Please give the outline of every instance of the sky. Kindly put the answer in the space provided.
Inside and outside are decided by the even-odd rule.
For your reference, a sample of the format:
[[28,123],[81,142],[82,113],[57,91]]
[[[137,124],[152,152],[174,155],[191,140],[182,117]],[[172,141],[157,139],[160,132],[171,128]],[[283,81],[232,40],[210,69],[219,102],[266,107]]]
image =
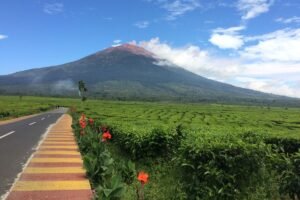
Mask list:
[[141,46],[157,55],[166,62],[175,64],[199,75],[238,86],[281,95],[300,97],[300,0],[294,0],[26,0],[0,0],[0,76],[23,70],[60,64],[73,61],[111,46],[115,46],[124,43],[131,43]]

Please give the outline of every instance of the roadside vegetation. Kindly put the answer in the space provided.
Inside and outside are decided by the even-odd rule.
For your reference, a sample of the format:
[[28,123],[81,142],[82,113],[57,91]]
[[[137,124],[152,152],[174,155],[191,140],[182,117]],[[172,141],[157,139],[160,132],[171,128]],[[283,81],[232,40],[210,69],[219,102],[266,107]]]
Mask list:
[[[55,107],[61,103],[62,99],[58,98],[33,97],[27,96],[0,96],[0,121],[19,117],[38,113],[47,111],[55,108]],[[67,101],[72,101],[71,99]]]
[[[300,195],[300,108],[243,106],[208,104],[189,104],[105,101],[90,100],[83,102],[79,100],[70,99],[25,97],[21,100],[16,97],[1,97],[1,109],[15,105],[28,99],[27,106],[34,110],[43,105],[48,109],[56,105],[70,107],[70,113],[73,118],[73,127],[84,161],[88,176],[95,193],[95,198],[102,199],[122,199],[126,200],[139,199],[196,199],[245,199],[250,200],[273,199],[299,199]],[[22,107],[15,106],[15,112],[23,113]],[[8,98],[4,104],[4,98]]]
[[[292,108],[199,104],[185,104],[103,101],[88,101],[71,110],[74,121],[73,127],[75,131],[79,145],[84,156],[84,162],[97,197],[101,199],[209,199],[251,199],[255,200],[266,199],[299,199],[300,173],[299,169],[300,153],[300,133],[299,109]],[[140,171],[146,172],[149,176],[149,180],[143,187],[144,197],[140,197],[141,182],[136,178]],[[86,126],[82,127],[80,123],[83,113],[86,118]],[[103,142],[103,138],[108,132],[111,138]],[[88,123],[91,118],[94,124]]]

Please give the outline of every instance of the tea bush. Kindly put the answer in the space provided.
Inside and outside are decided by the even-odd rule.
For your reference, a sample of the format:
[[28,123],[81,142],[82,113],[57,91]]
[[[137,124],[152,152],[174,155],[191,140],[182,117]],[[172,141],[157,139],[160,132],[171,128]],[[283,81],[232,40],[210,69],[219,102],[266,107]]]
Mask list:
[[288,159],[285,159],[286,165],[286,166],[285,170],[282,171],[280,179],[280,193],[284,195],[284,194],[289,195],[290,198],[296,200],[298,200],[300,197],[300,152],[298,152],[294,154]]
[[217,134],[198,133],[196,134],[189,134],[188,138],[185,140],[180,148],[179,159],[179,164],[183,170],[183,179],[185,188],[188,194],[189,199],[247,199],[260,185],[258,184],[264,181],[265,174],[265,161],[266,163],[268,149],[264,143],[260,142],[253,144],[244,141],[236,135],[232,134],[231,135]]
[[293,154],[299,151],[300,147],[300,139],[295,138],[281,137],[268,137],[265,139],[265,143],[269,144],[273,146],[274,150],[280,150],[280,152],[289,154]]
[[[160,127],[147,128],[141,131],[123,126],[108,126],[113,136],[110,144],[100,142],[102,121],[97,120],[93,126],[86,126],[84,134],[77,123],[73,125],[81,151],[84,156],[84,164],[87,170],[87,174],[94,188],[97,188],[97,197],[101,199],[121,199],[122,195],[126,190],[135,187],[134,178],[136,174],[135,164],[141,161],[145,165],[150,166],[158,162],[159,166],[166,162],[170,164],[174,183],[172,187],[168,185],[169,191],[178,191],[177,199],[223,199],[274,199],[290,197],[292,199],[297,199],[299,195],[299,153],[294,152],[298,147],[298,141],[294,139],[276,139],[266,134],[258,134],[250,131],[235,133],[218,133],[199,129],[195,131],[187,130],[182,126],[167,129]],[[127,160],[116,161],[109,149],[112,144],[136,162]],[[157,196],[157,192],[145,195],[150,199]],[[79,117],[73,116],[77,122]],[[171,195],[167,198],[172,199]]]
[[182,138],[185,136],[180,132],[181,128],[179,126],[174,128],[164,129],[160,127],[154,128],[148,132],[144,131],[129,131],[123,128],[115,127],[115,126],[111,128],[111,133],[115,136],[113,142],[130,155],[132,159],[136,160],[138,159],[145,158],[166,157],[171,155],[178,147]]

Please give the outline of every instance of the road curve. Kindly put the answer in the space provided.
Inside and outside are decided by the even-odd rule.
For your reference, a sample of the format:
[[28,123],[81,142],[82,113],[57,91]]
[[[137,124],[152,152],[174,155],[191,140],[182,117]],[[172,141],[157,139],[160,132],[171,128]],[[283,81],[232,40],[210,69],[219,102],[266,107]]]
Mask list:
[[23,166],[34,151],[40,140],[42,135],[44,134],[49,126],[57,121],[68,109],[63,108],[58,109],[18,121],[3,125],[0,125],[0,197],[6,193],[9,189],[13,183],[18,174],[22,171]]

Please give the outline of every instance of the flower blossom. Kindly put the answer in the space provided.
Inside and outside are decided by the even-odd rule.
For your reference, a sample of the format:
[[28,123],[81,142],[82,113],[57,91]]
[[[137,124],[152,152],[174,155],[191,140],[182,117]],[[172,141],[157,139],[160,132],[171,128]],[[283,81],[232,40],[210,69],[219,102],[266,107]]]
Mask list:
[[146,184],[148,181],[149,175],[146,173],[142,171],[140,173],[139,171],[138,178],[139,182],[140,181],[142,185]]
[[112,138],[112,137],[109,131],[107,131],[103,133],[102,136],[102,142],[104,142]]

